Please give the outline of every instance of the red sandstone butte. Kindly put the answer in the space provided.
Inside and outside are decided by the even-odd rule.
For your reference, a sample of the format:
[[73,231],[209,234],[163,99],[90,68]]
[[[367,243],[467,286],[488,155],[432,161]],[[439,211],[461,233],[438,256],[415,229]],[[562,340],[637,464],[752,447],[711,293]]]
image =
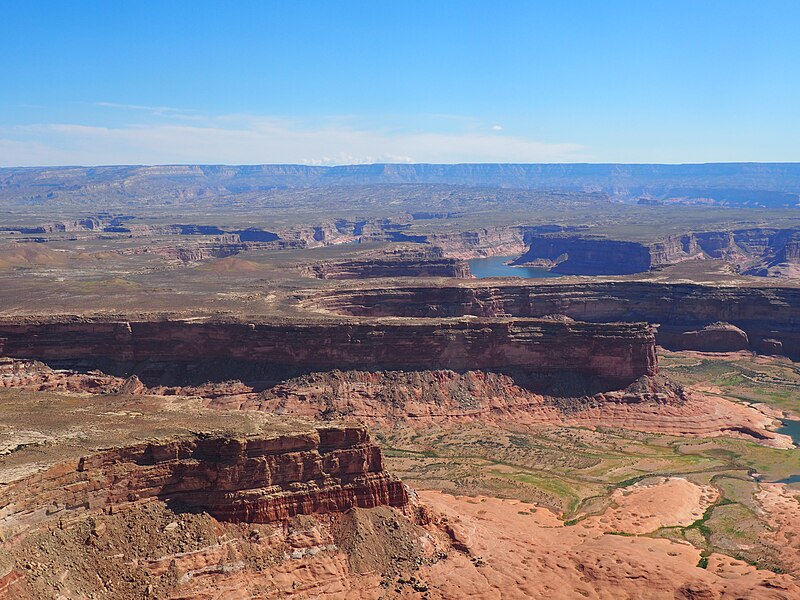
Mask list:
[[382,505],[401,507],[409,503],[406,489],[398,479],[384,471],[380,449],[371,442],[365,430],[359,426],[330,426],[277,434],[266,432],[254,435],[199,434],[111,449],[59,462],[40,472],[17,479],[13,479],[13,469],[3,474],[6,484],[0,490],[0,541],[12,539],[44,521],[54,518],[66,518],[83,510],[102,509],[134,501],[155,498],[209,513],[220,520],[259,523],[282,521],[296,515],[345,511],[351,508],[370,508]]

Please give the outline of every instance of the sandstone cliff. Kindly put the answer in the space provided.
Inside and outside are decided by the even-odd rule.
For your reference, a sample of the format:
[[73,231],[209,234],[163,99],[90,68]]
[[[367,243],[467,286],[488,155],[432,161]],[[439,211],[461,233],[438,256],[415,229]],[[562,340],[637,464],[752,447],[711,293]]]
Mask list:
[[[314,597],[333,582],[352,582],[352,588],[378,589],[382,575],[419,563],[424,549],[436,540],[424,540],[406,486],[384,470],[382,454],[359,425],[338,422],[318,426],[302,420],[251,412],[207,410],[197,398],[117,395],[26,394],[4,389],[0,412],[0,584],[2,600],[48,600],[52,598],[188,598],[208,600],[205,592],[213,588],[220,597],[263,597],[263,587]],[[357,563],[354,559],[368,548],[391,549]],[[365,541],[364,524],[379,530]],[[348,540],[358,535],[358,549]],[[252,588],[260,578],[261,592]]]
[[[477,282],[468,285],[396,287],[371,290],[343,290],[328,292],[310,301],[314,304],[334,313],[363,316],[452,317],[471,315],[482,317],[512,316],[528,318],[561,315],[587,322],[647,321],[658,324],[657,343],[671,348],[708,349],[703,345],[692,345],[690,336],[684,335],[721,321],[741,330],[743,335],[730,330],[723,345],[723,336],[717,335],[716,350],[738,350],[744,348],[798,358],[800,351],[800,288],[786,286],[751,286],[645,281],[533,282],[488,285]],[[694,340],[709,339],[710,331],[701,336],[695,335]]]
[[746,229],[694,232],[669,236],[651,241],[624,241],[606,237],[560,233],[540,233],[526,236],[527,249],[514,264],[529,264],[544,267],[558,273],[588,275],[618,275],[644,272],[653,268],[693,259],[722,259],[731,263],[740,271],[756,275],[777,275],[777,266],[798,263],[798,248],[800,244],[800,231],[796,229],[751,228]]
[[627,274],[647,271],[651,265],[648,248],[644,244],[609,239],[572,236],[567,237],[555,236],[536,236],[529,240],[530,248],[512,264],[529,264],[545,268],[561,274]]
[[443,248],[447,256],[464,259],[492,256],[505,256],[518,254],[525,251],[524,228],[520,227],[489,227],[477,230],[452,233],[437,233],[424,236],[424,242]]
[[372,444],[363,427],[321,427],[303,432],[241,437],[233,435],[197,435],[110,449],[57,464],[41,473],[7,482],[0,490],[0,541],[12,538],[48,519],[70,517],[74,512],[102,509],[149,498],[157,498],[189,509],[206,511],[220,520],[264,523],[284,520],[299,514],[342,512],[354,507],[367,508],[382,505],[401,507],[408,503],[407,493],[401,482],[383,471],[381,451]]
[[644,323],[587,323],[521,318],[335,321],[279,323],[273,322],[250,323],[215,321],[117,321],[82,319],[0,321],[0,356],[35,359],[68,365],[87,364],[117,374],[137,374],[145,381],[167,378],[175,380],[246,379],[259,375],[281,378],[297,372],[334,369],[501,369],[514,367],[542,373],[579,372],[614,385],[625,385],[643,375],[657,373],[654,328]]

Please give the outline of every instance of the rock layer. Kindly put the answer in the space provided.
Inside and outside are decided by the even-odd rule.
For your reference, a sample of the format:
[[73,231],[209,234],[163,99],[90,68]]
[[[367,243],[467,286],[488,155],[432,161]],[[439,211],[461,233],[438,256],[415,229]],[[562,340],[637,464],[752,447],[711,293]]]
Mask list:
[[58,464],[40,473],[10,482],[0,490],[0,540],[11,538],[50,518],[66,518],[76,511],[106,508],[148,498],[157,498],[196,510],[206,511],[218,519],[236,522],[266,523],[284,520],[299,514],[342,512],[354,507],[367,508],[383,505],[402,507],[408,503],[407,492],[400,481],[383,471],[381,451],[369,439],[363,427],[322,427],[301,433],[243,437],[216,435],[208,437],[201,435],[111,449]]
[[526,236],[527,250],[514,264],[531,264],[550,269],[556,273],[588,275],[615,275],[645,272],[653,268],[693,259],[722,259],[734,264],[740,271],[756,275],[779,275],[780,266],[797,265],[800,242],[800,229],[751,228],[746,229],[711,231],[673,235],[647,242],[617,240],[599,236],[564,234],[533,234]]
[[[646,321],[659,324],[656,342],[668,348],[705,350],[714,348],[706,343],[714,332],[702,329],[722,321],[742,332],[729,329],[728,335],[736,343],[724,345],[726,350],[747,348],[768,353],[781,353],[794,358],[800,357],[800,288],[785,286],[716,285],[697,283],[671,283],[656,281],[572,281],[565,283],[533,280],[522,284],[477,283],[469,285],[395,287],[369,290],[355,289],[330,292],[309,301],[317,306],[339,314],[366,316],[449,317],[472,315],[483,317],[509,316],[531,318],[561,315],[587,322]],[[687,332],[704,332],[685,336]]]
[[642,376],[657,373],[654,328],[644,323],[589,324],[544,319],[504,318],[480,319],[372,320],[364,322],[260,323],[209,321],[111,321],[80,318],[72,320],[0,321],[0,355],[41,360],[54,364],[81,364],[113,373],[137,374],[144,380],[169,376],[176,379],[207,381],[214,378],[252,379],[254,374],[279,378],[301,371],[356,368],[365,370],[446,368],[455,370],[521,368],[546,374],[576,371],[611,385],[624,385]]

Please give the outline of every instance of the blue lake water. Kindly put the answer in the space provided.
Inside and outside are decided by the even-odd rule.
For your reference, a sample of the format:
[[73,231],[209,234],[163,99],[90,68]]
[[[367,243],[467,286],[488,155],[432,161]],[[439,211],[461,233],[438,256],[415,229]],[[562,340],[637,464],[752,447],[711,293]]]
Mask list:
[[472,274],[477,278],[498,277],[509,277],[538,278],[558,277],[561,275],[541,269],[529,267],[517,267],[504,264],[516,257],[510,256],[495,256],[495,257],[472,259],[468,261]]
[[[788,435],[791,437],[796,446],[800,446],[800,420],[787,420],[783,422],[783,426],[776,430],[780,433]],[[779,481],[781,483],[800,483],[800,473],[788,477]]]

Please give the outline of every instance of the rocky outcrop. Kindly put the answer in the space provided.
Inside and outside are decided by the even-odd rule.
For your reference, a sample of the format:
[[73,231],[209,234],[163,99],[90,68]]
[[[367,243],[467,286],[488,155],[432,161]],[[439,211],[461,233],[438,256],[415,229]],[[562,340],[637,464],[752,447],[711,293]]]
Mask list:
[[673,344],[674,349],[688,349],[709,352],[731,352],[748,349],[749,341],[746,332],[736,326],[726,323],[714,323],[697,330],[681,333]]
[[302,268],[302,271],[308,275],[319,279],[334,280],[377,278],[390,277],[443,277],[470,278],[469,266],[464,260],[441,258],[420,260],[412,259],[375,259],[332,261],[316,263]]
[[526,264],[548,269],[554,272],[565,274],[626,274],[647,271],[651,264],[648,248],[640,243],[588,237],[537,236],[530,239],[530,248],[512,264]]
[[0,321],[0,356],[35,359],[57,364],[89,364],[115,374],[138,374],[146,384],[155,379],[252,379],[254,374],[281,377],[303,371],[355,368],[369,370],[396,369],[492,369],[521,368],[542,373],[579,372],[602,381],[626,384],[640,376],[656,374],[655,329],[644,323],[595,324],[524,318],[336,321],[281,323],[276,322],[196,321],[114,321],[78,318],[49,320]]
[[579,379],[563,380],[550,397],[533,392],[525,377],[474,371],[456,373],[451,371],[389,372],[334,372],[308,374],[285,382],[259,394],[241,394],[227,397],[219,396],[209,401],[211,406],[227,409],[242,409],[297,415],[317,419],[353,418],[371,425],[391,427],[403,422],[414,427],[462,427],[470,424],[519,430],[544,426],[611,427],[681,436],[735,436],[775,447],[791,447],[791,438],[771,431],[774,420],[753,408],[716,396],[677,386],[661,376],[641,378],[624,389],[597,393],[588,392]]
[[0,388],[21,388],[39,391],[54,391],[58,390],[72,392],[111,393],[139,394],[145,391],[144,386],[135,374],[127,379],[110,375],[97,371],[89,373],[82,373],[65,370],[55,370],[38,361],[17,360],[6,357],[0,357]]
[[226,258],[250,250],[281,250],[304,247],[302,243],[290,241],[258,242],[241,242],[236,234],[227,234],[220,236],[214,236],[208,241],[189,243],[149,245],[122,250],[120,254],[126,255],[155,254],[184,263],[188,263],[215,258]]
[[564,416],[591,406],[604,408],[615,404],[634,405],[641,407],[657,405],[682,405],[686,399],[681,389],[659,377],[643,377],[624,389],[587,395],[586,382],[578,379],[560,382],[559,396],[544,396],[531,390],[531,386],[524,373],[512,375],[478,371],[456,372],[450,371],[392,372],[337,371],[313,373],[283,382],[259,394],[239,395],[235,398],[218,397],[210,401],[212,407],[229,408],[231,400],[243,402],[238,408],[271,412],[287,412],[317,419],[336,418],[355,418],[371,424],[404,422],[450,424],[478,421],[484,425],[510,423],[525,425],[560,422]]
[[[670,348],[697,349],[708,348],[702,340],[721,335],[729,337],[726,348],[741,346],[755,350],[768,349],[769,353],[779,352],[794,358],[800,357],[800,288],[785,286],[719,285],[695,283],[669,283],[657,281],[586,281],[563,283],[556,280],[531,280],[524,283],[486,286],[478,283],[443,286],[398,287],[369,290],[343,290],[328,292],[309,301],[316,305],[334,313],[365,316],[452,317],[467,315],[483,317],[511,316],[529,318],[561,314],[581,321],[592,322],[645,321],[658,324],[657,343]],[[741,330],[748,341],[745,346],[743,335],[731,329],[725,333],[712,331],[684,336],[685,332],[698,332],[721,320]]]
[[490,227],[476,230],[452,233],[440,233],[425,235],[423,241],[441,248],[447,256],[463,259],[476,258],[491,256],[507,256],[514,255],[524,252],[526,246],[524,240],[525,230],[521,227]]
[[343,259],[321,260],[300,266],[301,272],[308,276],[324,279],[338,280],[389,277],[446,277],[467,278],[471,277],[468,263],[462,260],[445,257],[441,248],[425,244],[393,244],[389,246],[380,246],[374,250],[361,251],[351,258]]
[[[413,427],[474,425],[518,428],[565,425],[585,427],[605,426],[678,435],[701,436],[736,435],[775,447],[791,447],[790,437],[772,432],[773,418],[754,409],[702,391],[682,388],[663,376],[642,377],[623,389],[598,392],[593,380],[574,376],[555,379],[548,389],[542,389],[541,377],[519,370],[506,373],[475,371],[332,371],[311,373],[286,380],[259,392],[245,382],[209,382],[199,386],[146,388],[135,376],[126,381],[99,373],[93,375],[96,386],[86,386],[86,376],[72,371],[55,371],[23,361],[12,361],[20,374],[30,371],[29,377],[20,376],[4,383],[18,389],[81,391],[83,398],[100,397],[103,415],[118,415],[109,408],[115,403],[125,409],[160,398],[175,403],[194,399],[221,415],[289,415],[327,422],[353,419],[371,426],[395,426],[400,423]],[[0,438],[0,456],[49,444],[50,434],[33,431],[21,431],[5,443]],[[68,430],[74,425],[67,420],[62,426]],[[115,439],[116,431],[105,434]],[[47,381],[48,372],[56,380]],[[113,426],[130,429],[119,423]],[[86,413],[73,413],[84,418]]]
[[556,273],[587,275],[618,275],[644,272],[654,268],[694,259],[722,259],[733,264],[740,271],[753,275],[780,276],[779,265],[797,265],[800,245],[800,229],[753,228],[749,229],[710,231],[673,235],[651,241],[626,241],[597,236],[556,233],[541,233],[527,236],[528,249],[514,264],[527,264],[549,269]]
[[0,227],[0,231],[7,231],[28,234],[61,233],[68,232],[93,231],[103,230],[105,218],[101,216],[93,216],[71,221],[46,223],[36,226],[8,226]]
[[401,507],[408,503],[407,493],[401,481],[383,471],[381,451],[370,440],[363,428],[356,426],[318,427],[293,434],[264,434],[245,437],[200,434],[112,449],[54,465],[42,473],[12,481],[0,489],[0,540],[8,540],[49,519],[65,519],[80,511],[106,509],[134,501],[156,498],[195,510],[205,511],[220,520],[255,523],[283,521],[295,515],[346,511],[352,507],[369,508],[382,505]]

